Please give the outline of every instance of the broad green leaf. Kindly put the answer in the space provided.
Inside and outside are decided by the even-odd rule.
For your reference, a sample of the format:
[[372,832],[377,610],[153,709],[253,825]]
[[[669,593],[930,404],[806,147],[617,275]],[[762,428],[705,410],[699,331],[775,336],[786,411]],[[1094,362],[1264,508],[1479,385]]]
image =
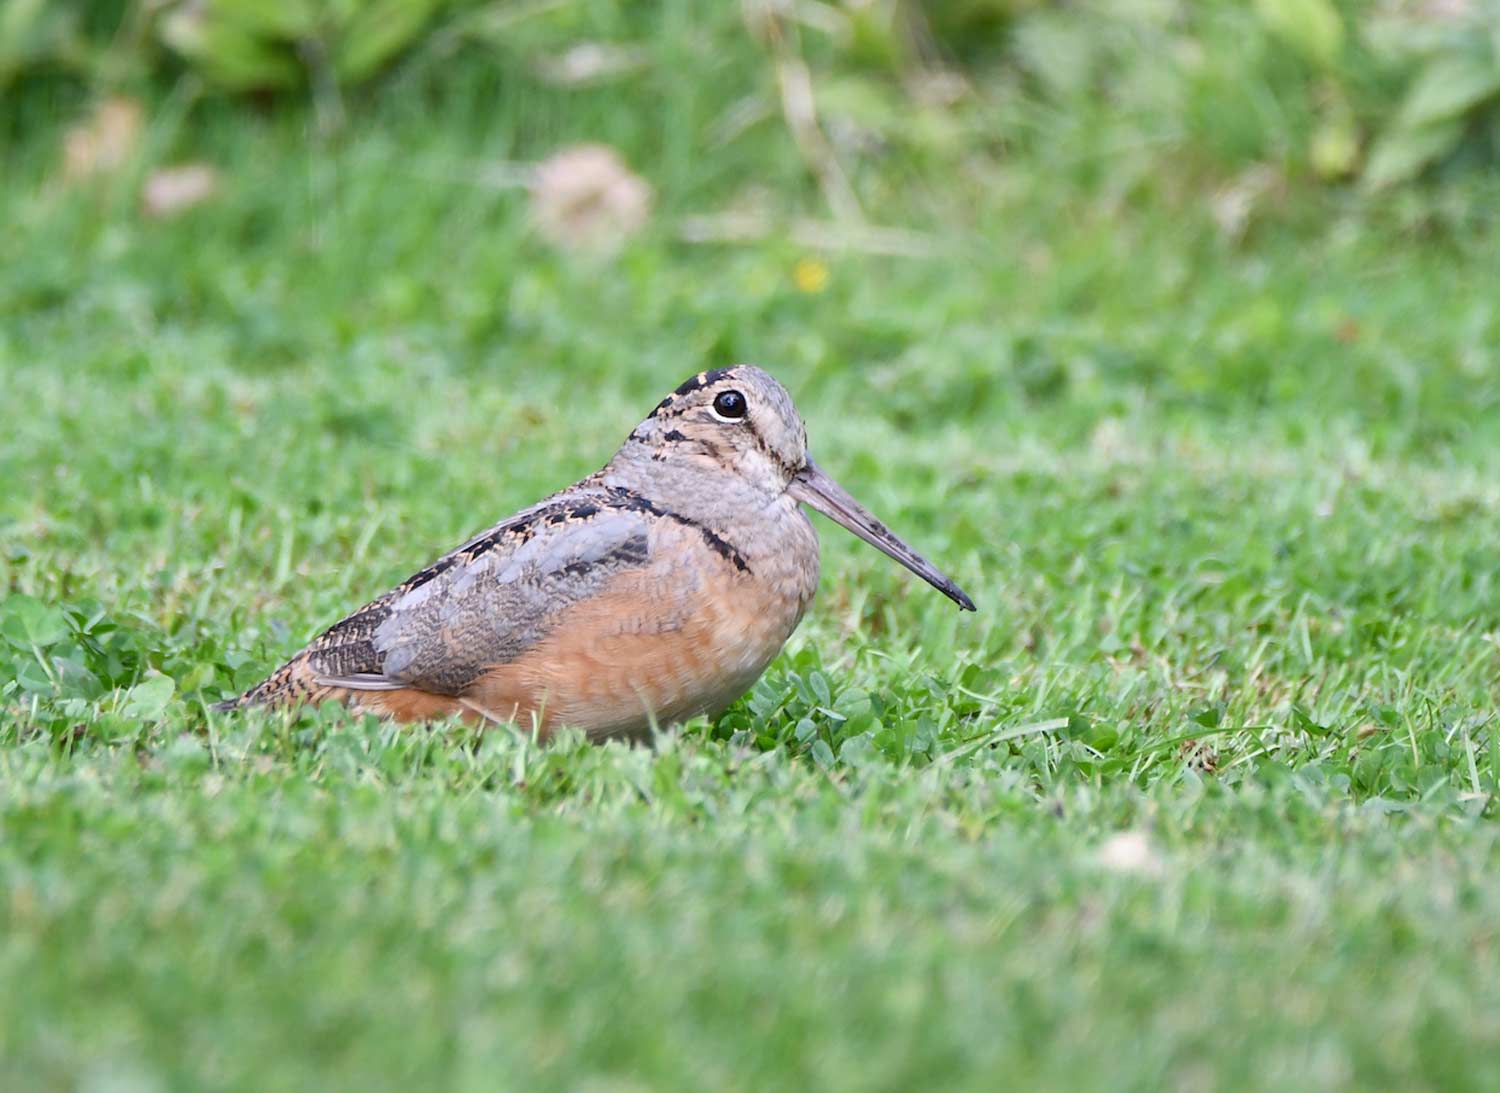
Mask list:
[[808,684],[815,695],[819,705],[826,707],[831,704],[831,690],[827,678],[820,672],[814,671],[808,674]]
[[0,86],[7,84],[31,65],[55,63],[68,57],[75,49],[75,29],[78,13],[58,3],[49,3],[45,0],[0,0]]
[[333,51],[333,66],[341,80],[353,82],[367,78],[400,51],[414,44],[436,9],[435,0],[386,0],[382,3],[365,4],[349,15]]
[[1500,62],[1494,58],[1469,54],[1442,56],[1424,69],[1409,92],[1400,112],[1401,124],[1410,127],[1422,126],[1458,117],[1500,92]]
[[190,9],[178,9],[161,21],[159,33],[164,42],[172,49],[195,62],[209,79],[225,87],[239,90],[290,86],[300,78],[301,70],[284,49],[278,49],[277,41],[227,19],[198,14]]
[[6,598],[0,610],[0,633],[13,643],[24,648],[35,646],[48,646],[64,639],[69,632],[65,614],[59,606],[46,604],[27,595],[13,595]]
[[1374,146],[1361,181],[1365,189],[1376,190],[1412,179],[1428,166],[1453,150],[1462,138],[1463,126],[1457,119],[1416,128],[1398,127],[1383,135]]
[[51,695],[55,690],[54,684],[42,665],[32,658],[24,661],[17,666],[15,680],[21,691],[28,694]]
[[327,5],[307,0],[200,0],[195,6],[204,18],[224,26],[265,38],[278,38],[286,40],[315,37],[325,24],[338,17],[339,12],[327,10]]
[[868,734],[862,734],[845,739],[839,750],[838,757],[841,762],[850,766],[859,767],[867,765],[875,760],[877,756],[874,745]]
[[130,689],[125,696],[120,711],[124,716],[140,720],[152,720],[160,717],[172,699],[175,692],[175,683],[169,676],[157,674],[147,677]]
[[1308,59],[1324,67],[1329,67],[1336,61],[1343,45],[1344,35],[1343,21],[1331,0],[1256,0],[1255,10],[1266,28]]

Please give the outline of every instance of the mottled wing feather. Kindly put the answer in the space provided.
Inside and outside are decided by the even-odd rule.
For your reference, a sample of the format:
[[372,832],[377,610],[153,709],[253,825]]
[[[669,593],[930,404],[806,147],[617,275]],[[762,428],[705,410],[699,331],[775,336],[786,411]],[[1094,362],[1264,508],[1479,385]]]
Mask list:
[[391,617],[391,606],[412,592],[442,579],[456,568],[461,569],[489,553],[526,542],[550,513],[568,510],[574,506],[555,495],[509,517],[472,537],[396,587],[338,622],[314,639],[304,651],[315,674],[330,681],[337,679],[383,678],[385,654],[375,640],[376,631]]
[[611,577],[625,569],[646,564],[650,546],[645,514],[570,492],[568,499],[542,503],[479,536],[329,630],[308,647],[309,661],[320,682],[368,690],[404,686],[446,695],[460,695],[489,668],[513,660],[548,633],[559,611],[598,593]]
[[389,615],[389,603],[400,593],[398,589],[379,598],[337,623],[312,641],[305,650],[310,662],[320,676],[352,677],[380,672],[382,657],[373,640],[377,628]]
[[639,513],[605,510],[586,518],[548,527],[514,550],[489,554],[422,588],[413,590],[391,605],[390,613],[375,633],[375,644],[384,656],[382,675],[407,685],[443,694],[459,695],[488,669],[515,659],[551,631],[555,618],[563,609],[594,596],[622,569],[644,565],[648,556],[648,524]]

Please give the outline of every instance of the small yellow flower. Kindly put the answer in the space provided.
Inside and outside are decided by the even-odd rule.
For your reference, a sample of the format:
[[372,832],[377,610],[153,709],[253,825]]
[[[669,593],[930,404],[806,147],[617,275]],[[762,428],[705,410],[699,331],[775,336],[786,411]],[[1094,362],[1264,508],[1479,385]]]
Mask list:
[[798,291],[809,294],[819,293],[825,288],[829,279],[829,268],[821,261],[815,258],[805,257],[797,261],[792,272],[793,282]]

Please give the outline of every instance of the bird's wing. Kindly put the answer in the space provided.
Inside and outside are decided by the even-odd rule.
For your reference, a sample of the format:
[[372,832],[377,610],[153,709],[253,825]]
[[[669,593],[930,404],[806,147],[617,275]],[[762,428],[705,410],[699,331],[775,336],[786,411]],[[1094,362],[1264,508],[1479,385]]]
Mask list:
[[446,695],[460,695],[489,668],[513,660],[547,634],[561,609],[598,594],[620,571],[645,565],[649,555],[649,512],[612,503],[608,497],[569,492],[530,508],[476,537],[330,629],[307,647],[308,661],[319,683],[361,690],[380,690],[409,687]]

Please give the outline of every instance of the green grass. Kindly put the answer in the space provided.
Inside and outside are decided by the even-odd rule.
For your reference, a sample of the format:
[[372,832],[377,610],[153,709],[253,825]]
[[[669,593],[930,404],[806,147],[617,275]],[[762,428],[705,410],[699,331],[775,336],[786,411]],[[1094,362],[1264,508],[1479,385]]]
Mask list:
[[[330,142],[310,141],[301,109],[163,105],[153,147],[214,158],[231,180],[224,198],[175,222],[141,220],[127,183],[66,196],[47,185],[58,133],[43,127],[18,145],[0,208],[13,260],[0,265],[0,566],[0,1083],[7,1088],[1488,1088],[1500,1081],[1500,856],[1495,818],[1500,781],[1500,332],[1493,224],[1305,191],[1240,242],[1215,227],[1207,191],[1185,200],[1168,163],[1128,200],[1054,157],[958,159],[912,184],[904,160],[856,175],[882,222],[923,226],[934,255],[899,259],[829,252],[826,291],[798,292],[793,243],[693,246],[675,239],[673,216],[717,209],[758,178],[784,211],[818,206],[773,122],[720,158],[693,155],[708,107],[682,102],[683,133],[655,133],[621,95],[542,92],[507,74],[499,107],[463,83],[417,108],[399,82]],[[736,708],[639,746],[369,723],[339,715],[207,717],[203,704],[255,680],[306,638],[476,529],[596,467],[664,392],[702,366],[763,363],[798,396],[819,462],[975,596],[971,616],[826,523],[821,597],[784,655]],[[614,262],[570,261],[531,236],[521,193],[476,184],[475,163],[532,156],[579,135],[614,140],[660,189],[658,224]],[[1133,866],[1107,850],[1122,831],[1147,840]],[[1431,199],[1482,208],[1484,183]]]

